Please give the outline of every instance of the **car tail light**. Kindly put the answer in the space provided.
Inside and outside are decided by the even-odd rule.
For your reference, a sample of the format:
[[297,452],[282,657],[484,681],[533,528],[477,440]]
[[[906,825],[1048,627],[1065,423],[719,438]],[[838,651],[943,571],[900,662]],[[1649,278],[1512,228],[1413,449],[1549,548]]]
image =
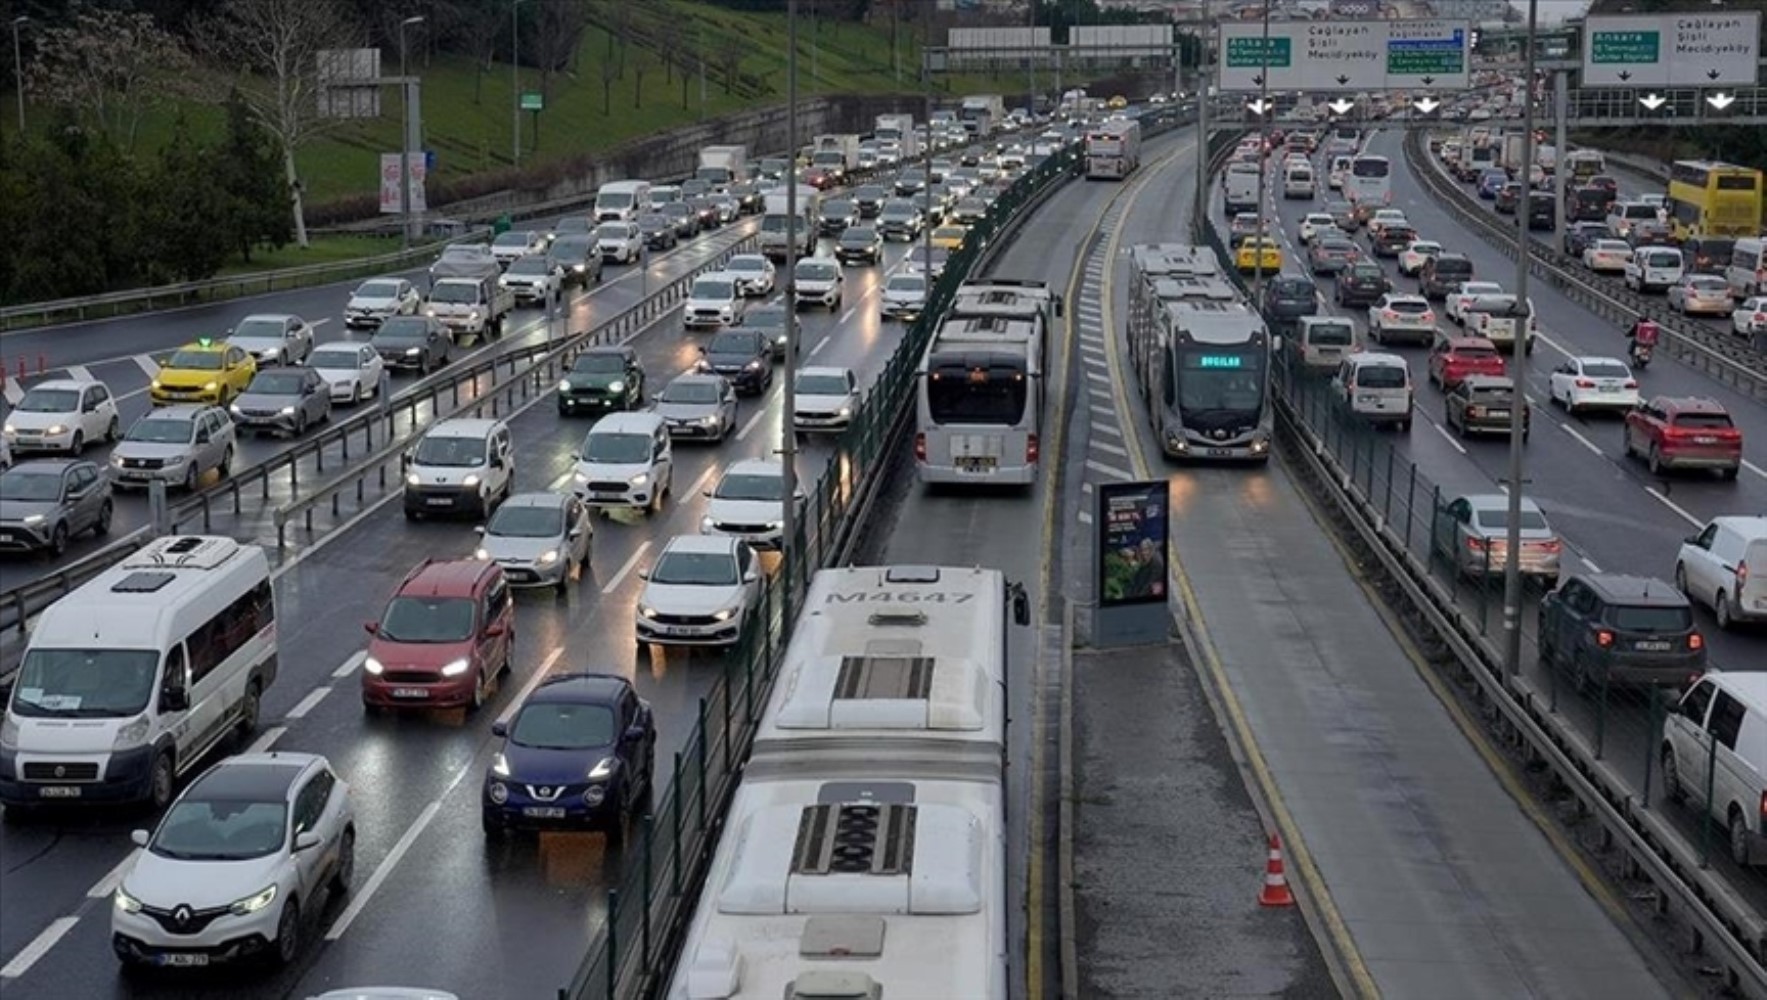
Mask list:
[[1546,539],[1535,543],[1541,551],[1555,554],[1560,552],[1562,548],[1562,542],[1557,539]]
[[1468,549],[1474,552],[1484,552],[1489,546],[1486,540],[1476,537],[1469,536],[1466,540]]
[[1762,818],[1764,823],[1767,823],[1767,791],[1762,791],[1761,800],[1758,812]]
[[1028,435],[1025,452],[1026,463],[1034,464],[1039,461],[1040,451],[1040,446],[1038,436],[1034,433]]
[[1597,645],[1603,648],[1607,648],[1612,646],[1614,641],[1614,633],[1606,629],[1598,629],[1595,633],[1595,640]]
[[915,438],[914,447],[914,453],[916,461],[923,463],[927,460],[926,437],[925,433],[917,433]]
[[1383,320],[1395,320],[1398,318],[1398,314],[1392,310],[1383,310],[1382,315]]
[[1469,417],[1479,417],[1483,415],[1483,406],[1471,405],[1466,408],[1466,415]]
[[1577,388],[1586,389],[1592,389],[1596,385],[1594,381],[1587,379],[1580,378],[1576,380],[1575,384]]
[[1634,379],[1628,379],[1624,384],[1624,388],[1629,389],[1636,389],[1639,387],[1639,383]]
[[1433,311],[1426,311],[1421,315],[1420,319],[1424,322],[1433,324],[1435,321],[1435,316]]
[[1735,573],[1737,588],[1739,591],[1746,586],[1749,576],[1749,569],[1746,560],[1738,563]]
[[1697,632],[1692,632],[1688,638],[1688,648],[1694,651],[1698,651],[1704,648],[1703,636]]

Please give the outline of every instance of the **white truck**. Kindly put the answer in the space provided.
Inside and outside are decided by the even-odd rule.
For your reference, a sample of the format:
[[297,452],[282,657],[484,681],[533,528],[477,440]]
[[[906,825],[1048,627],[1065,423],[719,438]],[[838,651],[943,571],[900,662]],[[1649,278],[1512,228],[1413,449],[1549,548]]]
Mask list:
[[844,174],[858,168],[861,137],[855,134],[821,134],[814,138],[810,165],[832,170]]
[[906,137],[915,133],[914,117],[910,114],[885,114],[875,117],[874,137],[881,142],[888,141],[902,142]]
[[468,338],[479,340],[501,337],[507,317],[515,305],[514,291],[500,284],[496,277],[453,277],[439,279],[434,282],[423,306],[425,313],[437,319],[449,329],[458,344]]
[[985,137],[1000,129],[1007,118],[1003,98],[999,95],[972,95],[964,98],[958,116],[972,135],[979,137]]
[[731,184],[746,180],[748,175],[748,158],[746,145],[713,145],[701,150],[696,178],[707,181],[715,188],[721,190]]
[[759,234],[760,250],[771,259],[784,260],[795,234],[798,256],[809,256],[815,249],[820,193],[812,186],[799,184],[797,188],[796,201],[797,224],[792,226],[788,206],[788,194],[781,189],[766,195],[762,222]]

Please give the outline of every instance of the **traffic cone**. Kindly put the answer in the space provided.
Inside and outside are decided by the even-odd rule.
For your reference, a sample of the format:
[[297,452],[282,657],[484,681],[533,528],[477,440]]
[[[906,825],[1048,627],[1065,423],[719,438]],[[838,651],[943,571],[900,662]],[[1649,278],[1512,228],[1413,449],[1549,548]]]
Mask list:
[[1290,907],[1296,904],[1289,887],[1285,876],[1280,837],[1274,834],[1269,837],[1269,849],[1264,884],[1259,896],[1259,905],[1265,907]]

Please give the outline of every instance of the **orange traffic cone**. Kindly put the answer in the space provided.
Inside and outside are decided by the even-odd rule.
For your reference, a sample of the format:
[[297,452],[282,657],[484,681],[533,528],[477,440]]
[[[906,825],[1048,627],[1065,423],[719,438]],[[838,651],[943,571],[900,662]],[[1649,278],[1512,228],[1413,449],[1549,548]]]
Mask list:
[[1269,839],[1269,851],[1263,888],[1259,896],[1259,905],[1265,907],[1289,907],[1295,905],[1295,900],[1290,890],[1286,879],[1280,839],[1278,835],[1272,834]]

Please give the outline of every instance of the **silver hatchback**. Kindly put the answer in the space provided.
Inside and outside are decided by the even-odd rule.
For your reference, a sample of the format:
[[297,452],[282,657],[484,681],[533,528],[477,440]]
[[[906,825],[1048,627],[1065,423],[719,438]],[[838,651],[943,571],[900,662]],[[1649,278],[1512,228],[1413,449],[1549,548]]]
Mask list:
[[143,486],[157,480],[195,490],[202,475],[215,468],[225,477],[230,467],[235,451],[235,429],[227,413],[219,407],[181,404],[154,409],[138,420],[111,453],[113,483],[118,487]]
[[562,595],[573,577],[589,570],[592,549],[593,529],[588,509],[580,499],[568,493],[535,492],[513,495],[500,504],[488,524],[477,529],[482,537],[474,556],[479,560],[498,563],[511,586],[554,586]]
[[[1459,573],[1472,576],[1500,575],[1508,568],[1508,495],[1498,493],[1460,496],[1442,505],[1435,515],[1432,542],[1436,552],[1451,561]],[[1520,573],[1540,580],[1549,589],[1556,586],[1560,573],[1562,542],[1537,505],[1524,496],[1521,500],[1520,540],[1521,544]]]

